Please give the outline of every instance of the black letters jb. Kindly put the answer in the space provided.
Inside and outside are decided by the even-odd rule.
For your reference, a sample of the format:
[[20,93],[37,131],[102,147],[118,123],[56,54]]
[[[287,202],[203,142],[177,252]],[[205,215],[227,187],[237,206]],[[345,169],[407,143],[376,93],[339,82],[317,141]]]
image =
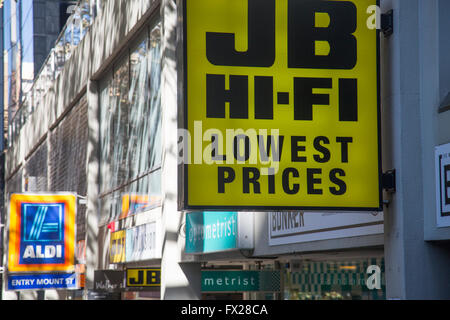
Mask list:
[[[353,69],[357,61],[357,41],[353,34],[357,27],[357,10],[354,4],[348,1],[302,0],[288,0],[288,68],[331,69]],[[224,66],[261,67],[271,67],[275,61],[275,0],[248,0],[248,51],[239,53],[235,48],[235,34],[210,32],[206,32],[206,56],[210,64]],[[230,109],[229,117],[236,119],[248,119],[248,76],[238,75],[230,75],[228,89],[226,89],[226,75],[207,74],[207,118],[225,118],[225,106],[228,101]],[[312,104],[326,105],[330,102],[327,96],[312,93],[312,88],[331,88],[331,78],[294,78],[294,120],[312,120]],[[273,77],[255,76],[255,119],[273,119]],[[339,121],[357,121],[357,79],[339,79]],[[330,49],[328,55],[316,54],[316,41],[328,42]],[[316,13],[327,13],[330,21],[328,26],[316,26]],[[289,93],[277,93],[285,97]]]

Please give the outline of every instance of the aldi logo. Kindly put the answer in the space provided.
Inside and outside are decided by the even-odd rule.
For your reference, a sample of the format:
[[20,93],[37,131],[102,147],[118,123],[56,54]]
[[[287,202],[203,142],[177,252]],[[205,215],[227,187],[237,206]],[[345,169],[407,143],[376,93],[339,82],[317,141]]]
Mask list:
[[75,215],[76,211],[76,196],[72,194],[39,195],[15,194],[11,196],[10,209],[10,231],[8,270],[14,272],[57,271],[74,271],[74,266]]
[[64,263],[64,254],[63,250],[64,246],[64,203],[46,204],[22,203],[21,214],[22,214],[23,228],[21,232],[20,259],[20,263]]
[[30,204],[22,203],[22,209],[24,224],[24,241],[61,241],[63,238],[63,232],[64,218],[63,213],[64,207],[64,203],[52,204]]

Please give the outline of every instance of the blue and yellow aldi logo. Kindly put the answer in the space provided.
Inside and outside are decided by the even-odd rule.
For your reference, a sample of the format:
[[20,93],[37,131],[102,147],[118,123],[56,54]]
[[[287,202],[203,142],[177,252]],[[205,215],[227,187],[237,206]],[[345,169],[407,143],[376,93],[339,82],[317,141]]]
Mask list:
[[52,203],[54,204],[41,203],[37,204],[33,203],[21,203],[21,219],[23,222],[23,227],[21,231],[21,240],[19,261],[23,264],[52,263],[64,263],[63,243],[64,237],[64,203]]
[[12,194],[10,205],[9,253],[8,268],[9,272],[63,271],[73,271],[74,267],[75,216],[76,212],[76,195],[70,194],[34,195],[26,194]]

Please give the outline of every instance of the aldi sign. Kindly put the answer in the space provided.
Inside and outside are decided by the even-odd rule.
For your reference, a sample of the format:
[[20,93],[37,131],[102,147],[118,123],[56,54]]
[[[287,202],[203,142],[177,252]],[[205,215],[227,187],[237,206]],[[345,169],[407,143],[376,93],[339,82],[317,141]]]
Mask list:
[[76,203],[76,196],[72,194],[39,195],[23,194],[14,194],[11,197],[10,210],[9,247],[8,269],[10,273],[20,272],[63,271],[74,271],[74,266],[75,225]]
[[194,210],[285,210],[312,209],[372,211],[382,210],[381,195],[379,80],[379,31],[369,23],[378,4],[378,0],[184,0],[184,131],[179,143],[184,165],[184,191],[183,208]]

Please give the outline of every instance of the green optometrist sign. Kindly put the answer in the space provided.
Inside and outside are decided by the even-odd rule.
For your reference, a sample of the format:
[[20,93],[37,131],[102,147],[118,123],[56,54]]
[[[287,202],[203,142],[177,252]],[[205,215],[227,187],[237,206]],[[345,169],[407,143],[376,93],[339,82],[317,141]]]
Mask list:
[[232,250],[243,249],[249,249],[253,248],[253,216],[251,212],[192,212],[186,214],[186,241],[185,252],[189,254],[199,254]]
[[221,271],[213,271],[202,271],[202,283],[201,287],[203,292],[239,292],[258,291],[275,292],[280,291],[280,271]]

